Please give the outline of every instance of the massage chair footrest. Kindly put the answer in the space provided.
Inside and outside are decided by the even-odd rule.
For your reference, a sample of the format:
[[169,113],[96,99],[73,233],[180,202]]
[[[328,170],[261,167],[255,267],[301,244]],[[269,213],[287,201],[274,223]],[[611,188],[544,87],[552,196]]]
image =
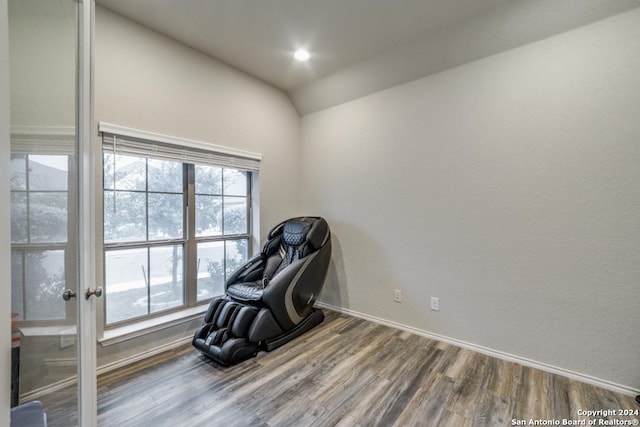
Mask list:
[[206,339],[200,338],[196,338],[192,344],[204,354],[219,363],[226,366],[251,358],[256,356],[259,348],[258,343],[252,342],[245,338],[230,338],[219,345],[211,344],[206,344]]
[[249,340],[249,330],[259,311],[258,309],[231,301],[221,297],[213,300],[205,317],[206,323],[195,331],[192,344],[205,355],[224,365],[236,363],[255,356],[259,347],[257,340]]

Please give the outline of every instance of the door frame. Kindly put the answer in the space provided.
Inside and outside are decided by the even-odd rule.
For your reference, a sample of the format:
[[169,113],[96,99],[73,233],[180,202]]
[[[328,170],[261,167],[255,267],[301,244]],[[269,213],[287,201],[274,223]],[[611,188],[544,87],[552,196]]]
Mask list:
[[[7,0],[0,0],[0,134],[0,163],[5,166],[0,183],[0,197],[4,200],[9,200],[10,196],[9,185],[9,170],[10,143],[10,124],[9,101],[10,97],[9,78],[8,6]],[[4,385],[10,384],[11,378],[11,347],[10,343],[11,329],[9,322],[2,321],[0,325],[0,346],[1,350],[0,361],[0,383],[4,384],[0,389],[0,425],[10,425],[10,387]],[[7,295],[11,292],[10,237],[10,203],[5,203],[0,209],[0,235],[4,236],[2,243],[3,247],[0,253],[3,255],[0,260],[0,280],[2,280],[2,294]],[[2,298],[0,302],[0,314],[4,319],[8,319],[11,312],[11,298]]]
[[94,0],[78,0],[78,53],[77,76],[77,114],[79,198],[78,245],[78,268],[77,317],[78,355],[78,422],[80,426],[93,427],[97,425],[97,385],[96,368],[97,364],[96,309],[96,297],[85,297],[85,290],[97,288],[95,270],[96,241],[95,206],[95,185],[94,162],[95,150],[93,141],[94,133],[94,47],[95,5]]

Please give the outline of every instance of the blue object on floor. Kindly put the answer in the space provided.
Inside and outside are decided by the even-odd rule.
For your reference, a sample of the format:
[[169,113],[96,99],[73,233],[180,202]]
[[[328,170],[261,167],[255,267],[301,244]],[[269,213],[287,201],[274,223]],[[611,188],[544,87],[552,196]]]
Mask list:
[[18,406],[11,409],[10,420],[11,418],[11,427],[47,427],[46,414],[40,401],[33,401]]

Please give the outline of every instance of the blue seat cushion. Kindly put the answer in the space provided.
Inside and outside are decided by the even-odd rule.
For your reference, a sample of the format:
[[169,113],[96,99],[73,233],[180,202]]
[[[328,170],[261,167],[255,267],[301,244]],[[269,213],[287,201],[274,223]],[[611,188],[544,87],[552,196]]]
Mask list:
[[47,427],[46,416],[41,401],[33,401],[18,406],[11,409],[10,419],[11,427]]

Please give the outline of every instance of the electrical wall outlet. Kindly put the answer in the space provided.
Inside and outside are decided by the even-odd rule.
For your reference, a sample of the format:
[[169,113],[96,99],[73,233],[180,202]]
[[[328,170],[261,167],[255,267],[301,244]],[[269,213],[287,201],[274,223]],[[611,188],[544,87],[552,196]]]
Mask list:
[[402,301],[402,294],[401,290],[397,289],[395,289],[394,292],[394,302],[401,303]]
[[431,304],[431,310],[435,311],[439,311],[439,298],[435,297],[431,297],[430,306]]

